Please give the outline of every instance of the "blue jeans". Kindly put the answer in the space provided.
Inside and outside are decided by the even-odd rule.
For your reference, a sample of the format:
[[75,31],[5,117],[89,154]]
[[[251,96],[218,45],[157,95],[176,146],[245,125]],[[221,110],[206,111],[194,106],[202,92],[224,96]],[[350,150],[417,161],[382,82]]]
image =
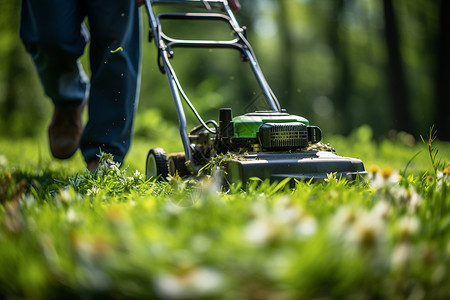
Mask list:
[[[101,151],[113,154],[116,161],[122,162],[130,147],[134,117],[136,112],[140,78],[141,34],[139,10],[134,0],[22,0],[20,35],[27,50],[32,57],[35,64],[46,95],[50,97],[57,108],[64,109],[80,105],[85,98],[89,98],[88,109],[89,118],[80,141],[80,148],[86,161],[93,159]],[[78,61],[90,39],[89,58],[91,75],[89,80]],[[84,21],[87,17],[89,32]]]

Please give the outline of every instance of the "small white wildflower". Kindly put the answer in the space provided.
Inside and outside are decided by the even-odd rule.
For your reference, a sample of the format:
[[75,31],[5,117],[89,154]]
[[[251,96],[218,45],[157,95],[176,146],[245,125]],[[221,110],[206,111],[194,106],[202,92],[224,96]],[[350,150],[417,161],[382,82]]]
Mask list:
[[93,187],[92,188],[87,190],[87,194],[88,196],[92,195],[94,196],[98,194],[100,190],[100,188],[95,186]]
[[187,298],[194,298],[209,295],[219,291],[223,285],[223,276],[217,271],[211,268],[204,267],[200,267],[181,273],[183,274],[169,274],[161,275],[155,279],[155,288],[160,297],[168,299]]
[[371,214],[375,214],[373,215],[382,219],[386,219],[388,215],[390,209],[390,205],[385,201],[379,201],[372,209]]
[[377,175],[379,172],[380,171],[378,166],[374,165],[370,166],[368,170],[370,180],[374,180]]
[[282,197],[276,202],[272,216],[274,220],[276,223],[285,224],[297,222],[301,217],[303,213],[300,207],[298,206],[293,205],[290,201],[289,197]]
[[110,168],[114,173],[119,174],[120,174],[120,170],[117,165],[114,164],[110,166]]
[[[209,176],[203,180],[200,181],[200,187],[199,191],[198,198],[204,201],[208,201],[206,196],[214,196],[218,194],[220,192],[222,184],[222,180],[220,176],[219,176],[217,172],[215,172],[211,175],[213,176]],[[216,203],[220,203],[218,200]]]
[[384,224],[383,220],[376,216],[366,212],[358,215],[357,219],[355,221],[349,231],[347,237],[350,241],[355,243],[359,245],[373,245],[380,241],[384,232]]
[[405,216],[398,220],[397,229],[400,236],[404,238],[410,237],[416,233],[418,232],[420,225],[419,220],[415,217],[409,216]]
[[441,190],[442,189],[444,185],[448,184],[447,180],[449,180],[450,176],[450,162],[449,165],[446,166],[443,171],[438,171],[437,174],[436,179],[437,177],[437,190]]
[[0,155],[0,166],[6,166],[8,162],[8,161],[5,155]]
[[135,179],[139,179],[139,180],[143,179],[143,175],[137,170],[136,170],[133,175],[133,176]]
[[393,170],[392,168],[388,167],[384,167],[380,172],[374,173],[371,174],[372,180],[370,181],[370,185],[374,188],[378,188],[394,186],[394,185],[398,184],[400,178],[399,173]]
[[72,202],[72,196],[70,190],[66,189],[62,190],[61,190],[58,196],[59,200],[64,203],[68,203]]
[[317,223],[315,219],[313,217],[307,216],[308,217],[303,217],[300,221],[296,226],[295,230],[297,234],[301,237],[308,237],[314,234],[317,230]]
[[261,218],[259,218],[252,221],[247,226],[244,231],[244,236],[246,239],[248,241],[255,244],[261,244],[267,242],[273,235],[273,230],[274,224],[270,224],[268,220]]
[[337,173],[335,172],[333,173],[327,173],[327,178],[323,181],[328,182],[337,182],[338,180],[338,178],[336,176]]
[[391,190],[391,194],[397,199],[401,201],[401,204],[405,205],[407,207],[412,206],[417,208],[420,204],[421,200],[420,196],[415,190],[413,187],[405,188],[400,186],[396,188]]
[[420,206],[422,202],[422,198],[413,187],[410,187],[409,190],[410,192],[409,207],[411,211],[416,211]]
[[251,212],[252,212],[254,216],[259,217],[267,216],[268,212],[267,205],[265,201],[258,197],[258,201],[256,201],[252,204],[251,208]]
[[75,211],[72,208],[68,209],[68,210],[66,214],[66,218],[69,223],[73,223],[77,221],[78,219],[78,217]]
[[411,253],[410,246],[406,243],[399,243],[394,249],[391,255],[391,263],[394,268],[399,269],[397,268],[402,268],[406,265],[409,260]]
[[184,210],[182,206],[175,204],[177,203],[171,202],[167,202],[164,208],[165,208],[165,211],[171,215],[177,215],[181,214]]
[[450,162],[444,169],[442,172],[443,174],[443,178],[445,179],[449,179],[450,175]]
[[355,221],[359,212],[355,209],[348,206],[343,206],[342,208],[341,206],[333,216],[330,223],[330,229],[331,233],[337,236],[341,236],[344,235]]

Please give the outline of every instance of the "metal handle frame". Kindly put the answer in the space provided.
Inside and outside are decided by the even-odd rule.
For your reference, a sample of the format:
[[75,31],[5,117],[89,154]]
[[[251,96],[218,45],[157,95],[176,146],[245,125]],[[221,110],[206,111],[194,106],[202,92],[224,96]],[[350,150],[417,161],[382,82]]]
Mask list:
[[[173,57],[173,48],[179,47],[192,48],[229,48],[239,50],[244,59],[248,61],[269,106],[272,111],[281,111],[279,103],[266,80],[258,63],[255,55],[251,47],[244,34],[244,29],[240,27],[231,9],[228,4],[227,0],[145,0],[145,5],[147,13],[149,17],[150,29],[150,35],[155,41],[158,51],[158,61],[161,71],[166,74],[177,114],[179,122],[179,130],[184,149],[186,161],[190,161],[188,168],[192,171],[197,171],[202,166],[195,166],[192,157],[192,153],[189,140],[185,115],[180,94],[188,104],[204,127],[207,127],[206,123],[200,117],[184,92],[176,76],[169,59]],[[236,38],[227,41],[221,40],[185,40],[172,38],[168,36],[163,32],[161,24],[161,19],[208,20],[212,20],[223,21],[229,24]],[[218,7],[224,10],[224,13],[163,13],[156,15],[152,7],[157,4],[177,4],[202,6],[209,10],[211,6]]]

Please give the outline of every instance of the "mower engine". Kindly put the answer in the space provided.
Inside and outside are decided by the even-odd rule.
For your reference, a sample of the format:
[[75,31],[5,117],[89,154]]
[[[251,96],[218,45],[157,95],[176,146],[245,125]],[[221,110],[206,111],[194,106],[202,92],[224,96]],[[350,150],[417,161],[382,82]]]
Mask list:
[[237,153],[269,151],[300,151],[312,143],[318,143],[321,139],[321,129],[315,126],[309,126],[309,123],[306,119],[283,112],[267,111],[260,111],[243,115],[233,118],[231,108],[221,108],[219,116],[219,126],[217,134],[212,137],[210,133],[206,130],[197,130],[203,127],[194,128],[190,133],[189,138],[192,146],[203,149],[199,152],[212,153],[212,155],[228,153],[228,152]]
[[[331,173],[335,173],[339,177],[343,176],[350,180],[354,180],[358,174],[365,174],[363,163],[358,159],[342,157],[335,154],[333,148],[322,146],[321,151],[313,150],[312,145],[319,143],[322,137],[320,128],[316,126],[310,126],[307,119],[284,112],[268,111],[258,111],[233,118],[231,108],[221,108],[219,115],[219,126],[216,134],[211,134],[202,126],[195,127],[189,135],[195,165],[206,165],[213,157],[228,154],[221,162],[228,182],[244,182],[253,177],[262,179],[281,180],[287,177],[302,180],[320,180],[325,178]],[[172,158],[169,154],[169,163],[170,173],[177,172],[181,175],[186,175],[186,168],[175,169],[182,165],[171,163]]]

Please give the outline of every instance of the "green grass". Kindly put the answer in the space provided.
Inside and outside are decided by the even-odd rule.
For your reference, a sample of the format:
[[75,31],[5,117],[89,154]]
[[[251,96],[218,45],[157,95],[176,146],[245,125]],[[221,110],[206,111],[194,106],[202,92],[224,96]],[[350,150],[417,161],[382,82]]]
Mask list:
[[341,154],[361,158],[372,172],[367,180],[351,183],[331,177],[325,182],[314,184],[300,183],[292,190],[280,184],[249,184],[244,192],[233,185],[230,191],[222,191],[216,177],[210,177],[195,183],[185,182],[175,179],[168,183],[155,183],[141,178],[148,148],[161,145],[172,151],[180,151],[167,140],[152,140],[136,139],[122,169],[105,160],[100,171],[92,174],[86,171],[80,153],[68,161],[56,161],[50,157],[46,139],[0,140],[0,299],[90,299],[94,298],[209,299],[308,299],[319,298],[342,299],[448,299],[450,295],[450,182],[447,164],[450,160],[450,143],[433,143],[441,162],[436,175],[428,155],[428,147],[421,142],[410,145],[401,139],[373,142],[367,128],[363,127],[347,138],[333,136],[324,138]]

